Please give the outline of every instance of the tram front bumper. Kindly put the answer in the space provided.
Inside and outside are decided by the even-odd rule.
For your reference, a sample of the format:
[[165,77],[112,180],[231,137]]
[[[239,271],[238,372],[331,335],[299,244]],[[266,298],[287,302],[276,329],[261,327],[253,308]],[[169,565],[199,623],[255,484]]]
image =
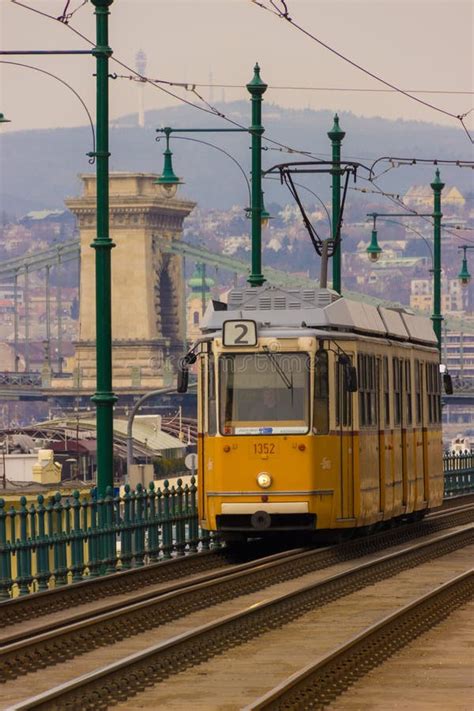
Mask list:
[[257,502],[253,503],[223,503],[221,509],[221,515],[216,515],[217,531],[262,531],[314,530],[316,526],[316,515],[308,512],[308,502],[293,502],[271,503]]

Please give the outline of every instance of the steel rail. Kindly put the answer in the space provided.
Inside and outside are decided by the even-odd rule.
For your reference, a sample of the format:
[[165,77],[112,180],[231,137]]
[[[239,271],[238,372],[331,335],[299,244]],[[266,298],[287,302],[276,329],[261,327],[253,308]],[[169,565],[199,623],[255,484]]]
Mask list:
[[[348,570],[258,603],[138,652],[93,672],[85,674],[11,707],[15,709],[44,708],[88,708],[94,698],[99,707],[118,698],[123,700],[138,690],[211,657],[267,631],[284,625],[312,609],[353,593],[370,585],[474,542],[474,525],[470,524],[462,529],[442,534],[434,539],[413,544],[401,550],[380,556],[373,560],[356,565]],[[145,604],[150,608],[146,620],[156,619],[156,625],[163,623],[162,607],[168,621],[175,619],[175,608],[182,609],[183,595],[189,599],[185,614],[236,596],[255,590],[255,581],[250,570],[227,576],[224,583],[228,588],[228,596],[222,593],[222,581],[211,581],[200,583]],[[64,649],[55,634],[43,635],[33,641],[37,646],[38,664],[43,668],[46,662],[56,663],[54,652],[63,660],[70,657],[69,650],[76,650],[81,641],[87,651],[91,649],[91,640],[83,626],[77,629],[77,640],[65,626],[61,634],[69,635]],[[15,668],[17,672],[23,665],[30,671],[32,659],[25,647],[27,643],[20,643],[5,651],[10,656],[7,661],[9,669]],[[126,630],[136,624],[142,604],[133,604],[117,613],[112,613],[112,617],[130,617],[130,622],[121,619],[119,639],[128,636]],[[109,642],[114,631],[107,625],[111,617],[100,616],[87,624],[96,626],[98,633]],[[236,586],[237,578],[245,576],[251,586],[243,589]],[[212,588],[217,591],[217,598],[212,602]],[[143,632],[150,628],[145,624]]]
[[309,708],[324,708],[358,679],[385,661],[397,651],[440,622],[474,596],[474,568],[440,586],[379,621],[334,650],[293,675],[251,704],[244,707],[242,711],[276,711],[290,708],[296,710]]
[[[229,558],[233,553],[224,548],[201,552],[196,555],[154,563],[141,568],[136,568],[111,574],[107,576],[90,579],[23,597],[19,597],[0,603],[0,630],[25,620],[35,620],[42,616],[66,609],[71,611],[73,607],[87,604],[97,600],[127,593],[133,593],[147,587],[171,581],[188,576],[229,566]],[[470,504],[459,504],[428,514],[423,521],[408,524],[364,538],[352,540],[324,550],[310,551],[311,555],[316,556],[315,565],[329,564],[368,553],[418,537],[472,521],[474,516],[474,506]],[[249,551],[250,560],[262,558],[262,552],[257,543],[254,551]]]

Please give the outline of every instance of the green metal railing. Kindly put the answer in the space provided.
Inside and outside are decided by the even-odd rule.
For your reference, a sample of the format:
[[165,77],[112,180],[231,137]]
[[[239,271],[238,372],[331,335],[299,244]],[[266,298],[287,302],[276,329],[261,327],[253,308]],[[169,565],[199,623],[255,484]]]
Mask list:
[[[94,490],[91,496],[81,498],[77,490],[69,498],[57,493],[46,500],[43,495],[38,495],[36,503],[28,503],[26,497],[21,497],[19,507],[6,508],[5,500],[0,499],[0,600],[6,600],[13,596],[27,594],[99,576],[197,552],[221,545],[219,538],[200,529],[198,523],[196,479],[192,476],[185,486],[180,478],[173,487],[165,479],[162,489],[151,483],[148,490],[139,485],[133,493],[126,484],[122,495],[114,496],[110,488],[104,498],[98,498]],[[445,497],[474,492],[474,452],[444,455]]]
[[444,495],[447,499],[452,496],[466,494],[474,491],[474,451],[467,451],[453,454],[445,453],[443,458],[444,464]]
[[185,486],[180,478],[173,487],[165,480],[162,488],[156,488],[152,482],[147,490],[139,484],[133,493],[126,484],[123,495],[113,496],[110,488],[104,498],[97,498],[94,491],[91,498],[80,498],[79,491],[74,491],[71,497],[63,497],[58,492],[46,501],[42,494],[37,497],[37,503],[28,504],[25,496],[21,497],[19,509],[5,507],[5,501],[0,498],[0,600],[67,584],[171,558],[182,556],[222,545],[218,538],[200,530],[198,524],[196,480],[193,476]]

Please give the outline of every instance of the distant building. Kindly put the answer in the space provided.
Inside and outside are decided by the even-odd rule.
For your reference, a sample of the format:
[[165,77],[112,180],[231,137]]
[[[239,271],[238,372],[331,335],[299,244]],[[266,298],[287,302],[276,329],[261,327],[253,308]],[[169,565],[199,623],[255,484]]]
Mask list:
[[[462,287],[459,279],[449,279],[442,277],[441,300],[441,309],[443,313],[452,312],[462,312],[466,310],[467,306],[467,290]],[[410,305],[412,309],[428,312],[432,311],[432,306],[433,284],[432,279],[412,279],[410,283]]]
[[[408,205],[415,208],[425,208],[429,209],[433,207],[433,191],[429,185],[419,185],[410,187],[403,197],[403,202]],[[461,208],[465,206],[466,200],[458,188],[454,186],[445,186],[442,192],[442,205],[449,205],[453,207]]]
[[465,378],[471,379],[474,378],[474,333],[452,332],[448,332],[443,338],[444,360],[453,379],[459,378],[462,382]]

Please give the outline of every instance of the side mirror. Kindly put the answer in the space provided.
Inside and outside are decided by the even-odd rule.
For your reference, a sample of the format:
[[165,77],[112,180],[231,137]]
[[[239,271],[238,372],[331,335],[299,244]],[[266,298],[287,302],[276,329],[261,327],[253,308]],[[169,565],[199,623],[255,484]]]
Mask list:
[[344,370],[345,376],[345,385],[347,391],[353,393],[358,391],[357,372],[355,366],[347,365]]
[[188,388],[189,373],[187,365],[188,364],[180,363],[177,375],[177,392],[181,394],[187,392]]
[[453,384],[451,375],[449,373],[445,372],[443,375],[443,379],[444,389],[446,394],[449,395],[453,394]]

